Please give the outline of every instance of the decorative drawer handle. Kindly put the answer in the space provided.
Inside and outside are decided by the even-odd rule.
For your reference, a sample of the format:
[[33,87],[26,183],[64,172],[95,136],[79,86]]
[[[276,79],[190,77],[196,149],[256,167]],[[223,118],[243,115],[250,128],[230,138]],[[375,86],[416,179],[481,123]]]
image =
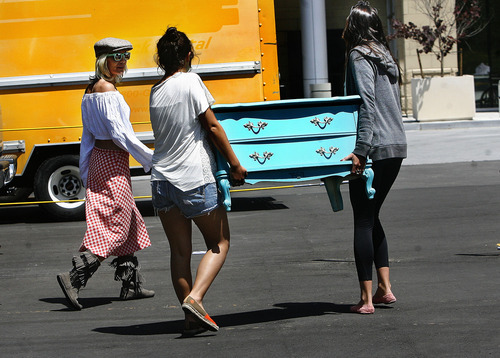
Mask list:
[[261,164],[263,164],[267,161],[265,160],[270,160],[271,156],[273,156],[273,153],[271,152],[266,152],[268,151],[264,152],[262,157],[258,154],[260,153],[255,152],[252,154],[248,156],[253,159],[255,160],[253,161],[257,161]]
[[324,120],[320,120],[320,119],[316,117],[309,122],[313,123],[316,127],[317,126],[321,129],[325,129],[327,125],[329,125],[333,120],[333,118],[324,116]]
[[333,146],[329,148],[329,152],[327,152],[325,148],[321,147],[320,149],[316,150],[316,152],[327,159],[329,159],[333,156],[331,155],[335,155],[339,149],[338,147],[333,147]]
[[[266,122],[259,121],[256,126],[255,126],[252,121],[251,123],[250,121],[246,124],[244,124],[244,127],[251,131],[255,134],[258,134],[262,128],[262,130],[269,124]],[[256,131],[255,128],[258,128]]]

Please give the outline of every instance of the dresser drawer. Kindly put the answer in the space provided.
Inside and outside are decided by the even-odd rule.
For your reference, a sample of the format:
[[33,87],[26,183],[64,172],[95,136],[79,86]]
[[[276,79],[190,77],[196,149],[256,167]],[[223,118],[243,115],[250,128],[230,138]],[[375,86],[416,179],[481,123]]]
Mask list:
[[306,168],[346,164],[340,160],[351,153],[354,146],[355,136],[335,136],[327,138],[318,139],[304,138],[297,138],[293,140],[262,141],[249,143],[240,143],[232,144],[232,148],[243,166],[247,169],[249,173],[261,171],[277,170],[283,168]]
[[355,133],[355,118],[352,113],[341,112],[337,113],[327,112],[315,112],[312,115],[305,115],[306,113],[294,113],[294,115],[303,114],[305,117],[283,118],[278,119],[266,118],[263,115],[251,116],[255,113],[245,113],[246,116],[239,119],[227,119],[220,121],[232,143],[250,140],[261,140],[309,135],[314,136],[329,135],[332,133]]
[[325,99],[277,101],[277,103],[269,102],[247,104],[225,105],[214,106],[214,112],[227,134],[232,144],[244,141],[256,141],[280,138],[291,138],[299,136],[327,136],[333,134],[348,134],[356,132],[357,109],[359,105],[357,99],[351,98],[350,100],[334,98]]

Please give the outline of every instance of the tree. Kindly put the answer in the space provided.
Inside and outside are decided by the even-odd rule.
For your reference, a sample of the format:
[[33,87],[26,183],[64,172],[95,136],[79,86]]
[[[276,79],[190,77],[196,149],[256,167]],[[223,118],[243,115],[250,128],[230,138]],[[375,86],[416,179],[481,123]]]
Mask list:
[[427,25],[419,27],[412,22],[405,24],[397,19],[393,20],[392,24],[394,31],[390,38],[400,38],[411,39],[417,41],[421,47],[417,49],[418,60],[422,77],[424,77],[420,56],[421,53],[433,53],[440,63],[441,72],[441,76],[444,76],[444,57],[448,55],[454,46],[462,41],[475,35],[484,29],[487,23],[481,20],[481,11],[480,0],[456,0],[453,13],[448,13],[442,10],[448,8],[449,2],[454,0],[419,0],[417,6],[420,11],[430,19],[431,25]]

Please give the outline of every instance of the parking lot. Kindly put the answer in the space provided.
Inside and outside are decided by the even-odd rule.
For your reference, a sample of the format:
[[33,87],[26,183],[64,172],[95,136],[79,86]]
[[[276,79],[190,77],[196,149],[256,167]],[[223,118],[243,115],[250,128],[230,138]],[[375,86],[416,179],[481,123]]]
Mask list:
[[[119,283],[112,280],[113,270],[104,264],[81,292],[82,311],[75,312],[67,308],[55,278],[57,273],[68,270],[85,230],[85,221],[61,222],[48,219],[37,206],[0,207],[0,321],[0,350],[3,357],[86,357],[90,356],[213,357],[495,357],[500,350],[498,302],[500,298],[498,272],[500,253],[495,247],[499,239],[500,183],[498,141],[487,144],[485,139],[498,138],[498,129],[473,130],[474,140],[465,129],[453,132],[460,141],[452,141],[450,132],[434,131],[424,134],[434,139],[425,141],[421,132],[407,132],[413,157],[434,158],[435,163],[413,163],[408,159],[384,207],[382,219],[388,235],[393,289],[398,301],[394,306],[377,306],[375,315],[365,316],[349,313],[349,306],[357,302],[359,293],[352,249],[352,217],[346,186],[342,187],[345,210],[332,213],[324,188],[320,184],[307,187],[233,193],[233,211],[229,214],[232,234],[230,254],[226,263],[206,298],[205,306],[221,329],[217,334],[207,333],[191,339],[180,339],[183,315],[170,283],[168,243],[147,199],[138,203],[152,238],[153,246],[138,253],[147,282],[146,287],[157,291],[153,299],[118,302]],[[193,266],[197,263],[204,248],[199,232],[194,231]],[[147,180],[135,180],[136,196],[148,188]],[[440,146],[435,138],[443,139]]]

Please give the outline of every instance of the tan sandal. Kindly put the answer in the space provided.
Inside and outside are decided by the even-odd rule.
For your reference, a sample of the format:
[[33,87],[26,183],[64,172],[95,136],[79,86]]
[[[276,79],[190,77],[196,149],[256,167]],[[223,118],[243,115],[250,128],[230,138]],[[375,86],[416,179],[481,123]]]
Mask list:
[[207,331],[207,329],[201,326],[197,319],[195,318],[193,314],[189,313],[186,313],[186,318],[183,333],[182,331],[182,336],[185,337],[190,337],[203,333]]
[[192,313],[195,319],[205,328],[211,331],[218,331],[219,329],[218,325],[215,322],[208,314],[192,297],[188,296],[185,299],[182,305],[182,309],[187,313]]

